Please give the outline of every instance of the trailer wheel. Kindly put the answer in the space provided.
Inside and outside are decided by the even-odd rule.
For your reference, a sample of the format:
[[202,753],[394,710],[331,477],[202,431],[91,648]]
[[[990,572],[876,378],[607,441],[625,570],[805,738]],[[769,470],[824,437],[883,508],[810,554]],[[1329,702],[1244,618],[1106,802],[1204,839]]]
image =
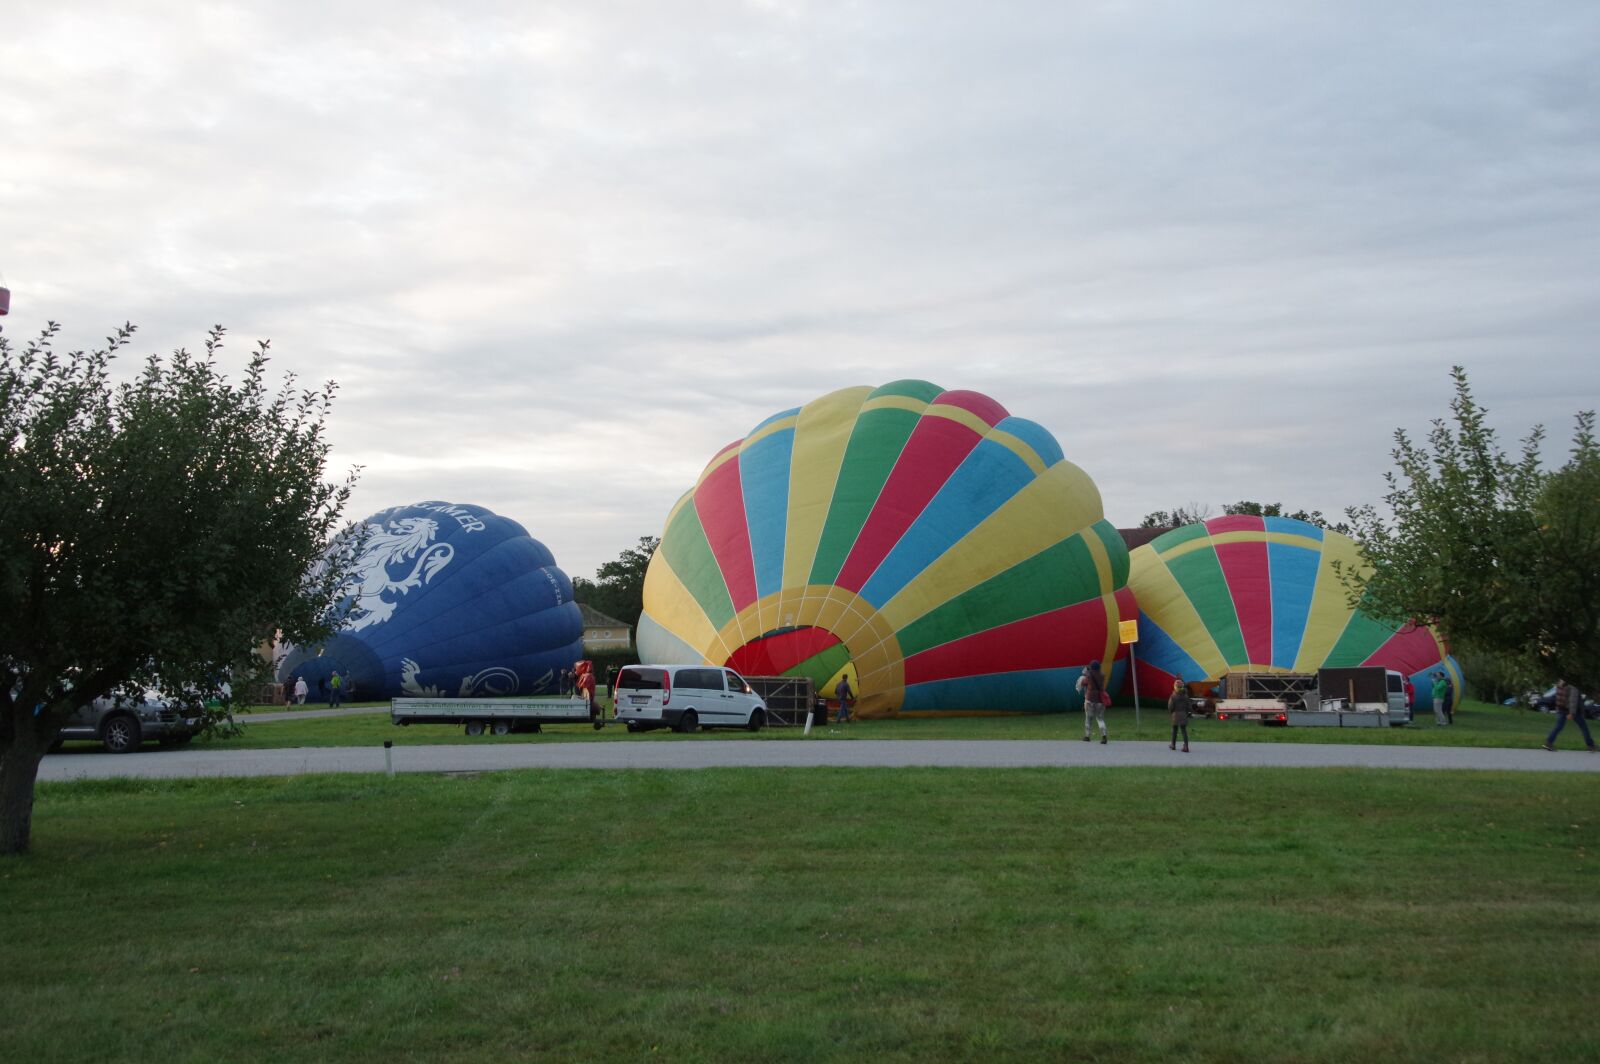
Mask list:
[[483,735],[485,729],[485,725],[483,721],[479,720],[472,720],[465,723],[465,735],[474,737]]
[[511,730],[511,722],[503,720],[498,720],[493,722],[491,729],[493,735],[502,736],[510,734]]

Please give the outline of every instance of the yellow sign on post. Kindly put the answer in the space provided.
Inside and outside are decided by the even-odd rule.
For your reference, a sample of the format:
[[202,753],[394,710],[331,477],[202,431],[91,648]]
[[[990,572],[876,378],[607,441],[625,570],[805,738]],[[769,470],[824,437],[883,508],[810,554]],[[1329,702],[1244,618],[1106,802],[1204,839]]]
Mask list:
[[1138,620],[1119,621],[1120,635],[1120,643],[1125,644],[1137,643],[1138,639]]

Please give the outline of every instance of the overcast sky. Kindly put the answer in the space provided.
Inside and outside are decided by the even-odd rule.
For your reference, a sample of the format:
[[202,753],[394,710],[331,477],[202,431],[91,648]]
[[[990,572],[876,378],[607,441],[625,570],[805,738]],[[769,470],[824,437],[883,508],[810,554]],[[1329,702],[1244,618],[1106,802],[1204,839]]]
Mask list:
[[1258,2],[822,3],[750,2],[408,3],[93,3],[9,4],[0,30],[0,275],[13,292],[12,341],[60,320],[64,348],[92,346],[124,319],[139,324],[136,354],[199,346],[210,323],[229,326],[237,365],[255,338],[271,338],[278,370],[340,382],[331,470],[366,467],[350,515],[429,498],[478,503],[520,521],[578,576],[650,533],[716,450],[772,414],[841,387],[912,377],[983,392],[1050,429],[1099,486],[1112,521],[1131,526],[1151,509],[1252,498],[1327,512],[1380,498],[1394,429],[1422,432],[1448,409],[1450,364],[1462,362],[1508,443],[1543,421],[1562,448],[1576,410],[1600,406],[1600,5],[1591,0]]

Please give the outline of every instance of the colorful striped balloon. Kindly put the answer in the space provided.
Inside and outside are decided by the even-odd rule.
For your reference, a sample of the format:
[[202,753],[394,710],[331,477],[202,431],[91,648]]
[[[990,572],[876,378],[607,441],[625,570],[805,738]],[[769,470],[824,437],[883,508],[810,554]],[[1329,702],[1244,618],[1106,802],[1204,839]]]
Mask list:
[[1118,648],[1116,622],[1134,610],[1126,589],[1128,555],[1089,476],[1065,459],[1051,434],[981,394],[912,380],[840,390],[773,416],[716,455],[671,513],[646,577],[637,644],[643,661],[723,663],[752,674],[808,675],[830,695],[841,674],[851,676],[860,715],[1060,711],[1077,705],[1074,683],[1089,660],[1112,661]]
[[1360,550],[1351,538],[1302,521],[1274,517],[1228,516],[1178,528],[1132,551],[1130,584],[1139,606],[1138,678],[1141,692],[1156,695],[1170,692],[1174,676],[1190,681],[1217,678],[1229,671],[1312,673],[1321,667],[1382,666],[1408,675],[1425,705],[1435,671],[1446,670],[1457,702],[1462,694],[1462,671],[1439,636],[1430,627],[1388,625],[1353,607],[1340,575],[1364,566]]

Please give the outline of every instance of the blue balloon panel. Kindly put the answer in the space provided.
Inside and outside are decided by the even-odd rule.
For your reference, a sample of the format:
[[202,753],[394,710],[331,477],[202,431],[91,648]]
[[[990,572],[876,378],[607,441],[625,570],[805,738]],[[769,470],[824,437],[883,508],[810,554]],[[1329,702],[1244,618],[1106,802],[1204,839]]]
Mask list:
[[277,675],[286,684],[299,674],[307,678],[311,700],[323,697],[320,683],[336,669],[355,685],[345,700],[399,697],[474,697],[557,693],[559,671],[582,657],[582,615],[572,599],[572,585],[547,548],[516,522],[479,506],[433,501],[382,510],[366,519],[368,538],[347,591],[345,629],[320,647],[295,648],[281,663]]

